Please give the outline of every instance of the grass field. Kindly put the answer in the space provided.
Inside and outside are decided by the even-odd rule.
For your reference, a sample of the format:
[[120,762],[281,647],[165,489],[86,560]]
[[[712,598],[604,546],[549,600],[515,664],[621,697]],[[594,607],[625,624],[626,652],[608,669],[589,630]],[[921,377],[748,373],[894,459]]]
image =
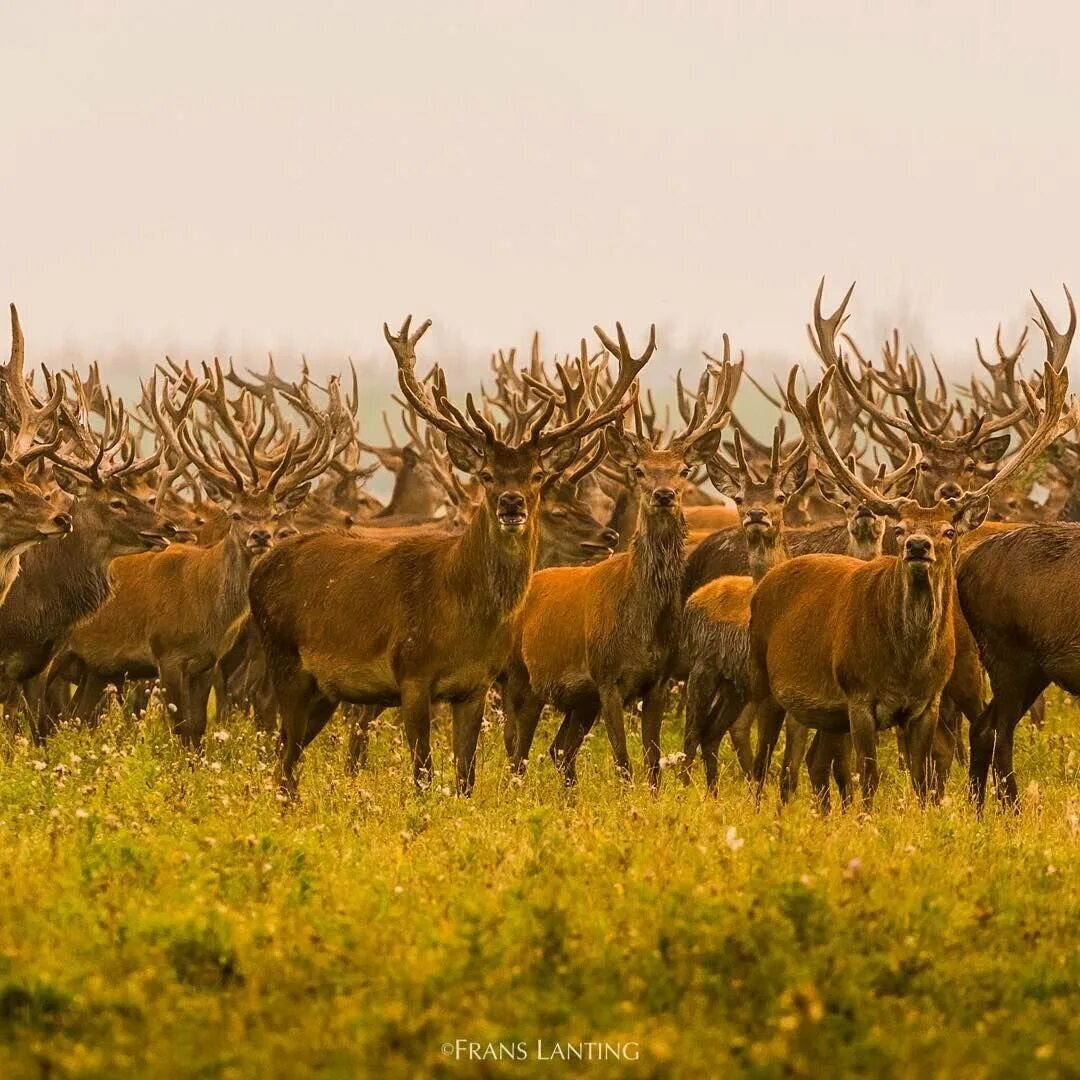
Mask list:
[[882,746],[888,770],[874,817],[813,815],[805,792],[780,814],[773,789],[760,812],[734,774],[729,750],[719,799],[680,788],[668,774],[659,798],[615,782],[604,737],[591,738],[576,792],[563,791],[545,760],[520,784],[505,776],[498,731],[485,735],[476,797],[451,798],[445,724],[435,747],[442,776],[426,796],[412,793],[396,728],[385,726],[373,741],[371,768],[355,780],[344,776],[343,726],[318,739],[306,764],[302,803],[284,814],[271,789],[272,744],[241,721],[211,728],[202,759],[189,763],[154,712],[140,725],[116,707],[98,732],[63,730],[44,749],[17,739],[0,762],[0,1076],[533,1076],[575,1071],[588,1076],[1023,1076],[1080,1074],[1077,927],[1080,923],[1080,799],[1078,707],[1055,698],[1043,732],[1022,726],[1017,755],[1027,802],[1020,818],[993,811],[977,821],[955,773],[944,807],[921,812],[896,769],[892,739]]

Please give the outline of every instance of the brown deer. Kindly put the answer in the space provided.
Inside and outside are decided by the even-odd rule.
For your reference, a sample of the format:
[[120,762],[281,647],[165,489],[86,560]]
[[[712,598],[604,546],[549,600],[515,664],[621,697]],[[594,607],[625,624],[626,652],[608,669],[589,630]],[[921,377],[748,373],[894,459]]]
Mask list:
[[442,373],[437,371],[431,395],[417,379],[415,346],[431,322],[410,333],[411,316],[396,336],[384,325],[384,334],[396,358],[400,389],[417,414],[445,435],[450,462],[482,483],[483,499],[466,528],[456,536],[431,528],[411,530],[410,535],[347,537],[324,533],[287,540],[257,566],[249,584],[253,619],[266,654],[281,716],[280,775],[285,791],[296,792],[294,769],[304,747],[320,732],[339,702],[399,706],[417,785],[426,785],[431,779],[430,712],[433,702],[448,701],[453,705],[453,739],[458,791],[469,795],[475,782],[475,753],[487,691],[509,657],[509,623],[526,593],[536,553],[538,504],[545,479],[568,468],[578,457],[582,438],[625,412],[622,401],[645,360],[623,362],[609,394],[592,414],[587,409],[559,428],[546,429],[556,406],[551,399],[514,445],[498,438],[494,425],[466,398],[467,417],[448,400]]
[[[687,528],[681,505],[681,493],[693,469],[715,453],[729,413],[732,368],[727,362],[715,371],[716,384],[710,402],[710,370],[703,374],[695,406],[684,428],[660,447],[639,434],[612,427],[606,433],[608,455],[627,475],[627,484],[638,492],[637,525],[628,550],[590,568],[554,568],[537,573],[514,625],[513,655],[504,679],[503,698],[507,716],[506,736],[513,769],[524,770],[542,708],[548,702],[564,714],[551,753],[568,782],[574,782],[577,750],[597,717],[602,715],[619,775],[629,780],[632,771],[627,753],[623,712],[628,703],[641,701],[645,773],[652,788],[659,784],[660,760],[659,738],[667,681],[676,655]],[[620,326],[617,345],[597,327],[601,342],[623,365],[633,361]],[[654,351],[656,337],[652,337],[639,364]]]
[[865,804],[871,805],[878,781],[876,750],[878,729],[905,724],[912,783],[921,800],[927,798],[931,776],[928,765],[941,696],[952,673],[956,652],[955,559],[959,534],[977,528],[987,513],[990,492],[1009,480],[1080,419],[1080,403],[1062,417],[1068,374],[1060,370],[1067,346],[1046,329],[1048,352],[1041,404],[1029,387],[1026,392],[1035,427],[1031,437],[985,485],[924,507],[910,498],[883,499],[844,464],[826,436],[820,401],[839,363],[834,337],[852,291],[828,320],[821,317],[821,285],[813,314],[821,354],[831,363],[821,383],[802,407],[790,380],[792,405],[816,453],[825,461],[838,484],[896,522],[894,530],[902,555],[886,556],[865,563],[839,556],[803,556],[777,567],[760,582],[751,602],[750,643],[751,699],[759,709],[777,716],[787,710],[803,725],[851,735]]
[[58,379],[52,400],[36,408],[25,383],[24,368],[25,344],[15,304],[10,304],[12,336],[11,358],[0,383],[0,488],[0,604],[7,595],[20,570],[20,555],[45,540],[66,535],[71,531],[71,518],[48,502],[39,488],[28,480],[27,469],[58,446],[58,437],[51,441],[37,442],[40,427],[54,419],[63,394],[63,385]]
[[227,508],[228,526],[222,538],[208,547],[182,546],[116,561],[112,575],[114,590],[112,598],[70,633],[50,671],[50,679],[65,679],[80,685],[71,707],[76,716],[91,718],[107,683],[160,676],[175,730],[187,746],[198,746],[205,731],[208,701],[217,663],[234,642],[247,610],[247,580],[252,566],[270,550],[287,525],[287,516],[305,497],[310,481],[324,470],[335,447],[334,412],[324,417],[310,403],[305,410],[316,428],[307,442],[309,451],[300,455],[298,432],[273,456],[259,452],[259,429],[244,432],[230,410],[218,365],[196,393],[231,435],[244,464],[238,465],[221,442],[214,453],[201,436],[191,435],[186,418],[174,432],[161,410],[154,409],[161,432],[195,464],[206,486]]

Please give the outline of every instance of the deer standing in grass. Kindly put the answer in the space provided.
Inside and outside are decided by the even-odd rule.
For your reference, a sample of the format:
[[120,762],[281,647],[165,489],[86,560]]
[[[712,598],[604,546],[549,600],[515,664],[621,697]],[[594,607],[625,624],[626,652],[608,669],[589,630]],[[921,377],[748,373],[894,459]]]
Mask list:
[[595,412],[584,411],[558,428],[547,429],[556,405],[552,398],[514,444],[500,439],[493,424],[466,398],[466,416],[448,400],[442,372],[437,372],[431,395],[417,378],[415,346],[431,322],[410,333],[411,317],[396,335],[383,328],[396,360],[400,389],[417,414],[444,434],[452,465],[480,481],[483,498],[465,530],[454,536],[437,529],[418,529],[386,537],[319,534],[287,540],[259,564],[251,576],[250,595],[254,622],[265,651],[281,717],[279,742],[281,783],[288,794],[296,791],[295,767],[303,750],[325,725],[339,702],[399,707],[417,786],[431,781],[430,714],[433,702],[450,701],[453,713],[453,742],[458,792],[468,795],[475,784],[475,755],[487,691],[509,657],[510,622],[526,594],[536,554],[538,504],[544,482],[576,461],[583,436],[620,416],[641,364],[623,363],[613,386]]
[[[536,574],[514,627],[513,655],[504,679],[503,698],[507,716],[506,739],[513,769],[524,770],[543,705],[552,704],[564,714],[551,753],[568,782],[575,780],[575,760],[582,741],[598,717],[603,717],[618,773],[627,780],[631,777],[623,714],[625,705],[641,701],[645,775],[654,789],[660,782],[660,733],[667,681],[676,657],[687,530],[680,498],[693,469],[716,452],[728,413],[732,387],[730,363],[703,374],[693,412],[682,430],[660,446],[640,435],[611,426],[606,434],[609,459],[628,475],[628,486],[638,491],[637,523],[628,549],[593,567],[547,569]],[[621,327],[617,327],[618,344],[597,328],[602,343],[623,364],[643,365],[656,348],[654,331],[645,352],[634,360]]]
[[1029,440],[981,488],[938,500],[928,508],[909,498],[883,499],[846,466],[828,440],[820,403],[840,361],[835,350],[835,335],[852,291],[828,320],[821,316],[821,284],[814,312],[819,348],[830,367],[803,407],[792,392],[791,403],[810,443],[840,486],[895,522],[893,528],[901,554],[865,563],[839,556],[803,556],[774,569],[760,582],[751,602],[750,640],[751,698],[759,710],[776,718],[786,711],[805,726],[851,733],[865,806],[871,806],[878,782],[877,732],[885,727],[904,724],[913,787],[922,801],[930,794],[930,755],[942,693],[952,674],[956,652],[955,619],[957,615],[955,564],[959,536],[976,528],[986,516],[991,492],[1015,476],[1080,418],[1080,405],[1074,403],[1063,418],[1067,380],[1060,346],[1047,331],[1048,357],[1039,401],[1029,386],[1025,391],[1035,427]]
[[198,745],[205,731],[208,701],[217,664],[241,632],[247,608],[247,579],[253,565],[271,550],[289,514],[305,497],[311,480],[323,472],[335,446],[332,416],[322,417],[310,406],[307,415],[319,421],[301,450],[298,433],[285,432],[287,443],[273,455],[259,453],[260,424],[251,433],[242,430],[229,408],[220,369],[216,367],[190,395],[208,403],[244,458],[239,466],[221,441],[212,451],[203,437],[190,434],[187,417],[174,432],[164,412],[155,407],[155,418],[163,435],[196,466],[204,482],[227,508],[225,535],[208,547],[180,546],[118,560],[113,573],[114,593],[106,604],[71,631],[50,670],[49,680],[63,679],[79,684],[71,711],[85,719],[93,715],[107,683],[160,676],[176,733],[189,746]]

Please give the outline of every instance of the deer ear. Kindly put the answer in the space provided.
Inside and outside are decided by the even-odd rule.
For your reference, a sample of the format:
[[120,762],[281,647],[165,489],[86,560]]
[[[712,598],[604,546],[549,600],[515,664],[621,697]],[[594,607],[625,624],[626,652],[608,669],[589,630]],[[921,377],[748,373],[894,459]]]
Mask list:
[[973,455],[977,461],[984,463],[991,463],[999,461],[1006,452],[1011,440],[1011,436],[1008,432],[985,440],[975,450]]
[[214,482],[204,478],[202,481],[203,495],[212,502],[219,503],[223,503],[228,501],[228,494]]
[[625,468],[631,468],[639,462],[642,452],[642,442],[635,436],[616,426],[611,426],[605,429],[605,443],[608,455],[616,465]]
[[838,506],[842,506],[842,498],[838,487],[833,481],[823,474],[819,472],[815,476],[815,481],[819,492],[822,498],[831,503]]
[[420,462],[420,456],[412,446],[406,446],[400,451],[401,457],[402,466],[413,467]]
[[683,456],[685,464],[692,467],[706,462],[718,452],[724,429],[718,427],[707,432],[697,439],[693,441],[686,451]]
[[986,518],[990,507],[989,497],[984,495],[974,499],[958,510],[954,517],[953,522],[959,532],[963,533],[972,531],[980,526]]
[[70,495],[75,496],[79,494],[81,490],[85,490],[84,485],[78,476],[60,467],[54,466],[53,475],[56,483],[64,492]]
[[781,480],[781,490],[788,496],[793,495],[805,485],[807,478],[809,466],[809,455],[803,452],[787,470]]
[[446,434],[446,447],[447,453],[454,467],[465,473],[472,474],[479,472],[483,465],[483,456],[477,452],[471,444],[453,434]]
[[306,497],[309,493],[310,489],[310,483],[303,483],[292,488],[287,492],[281,501],[286,508],[293,509],[299,505]]
[[570,437],[556,443],[542,459],[544,470],[550,475],[557,476],[571,466],[577,458],[580,452],[580,438]]
[[706,469],[710,480],[714,487],[723,495],[733,500],[739,495],[740,484],[731,477],[719,465],[714,455],[705,461]]

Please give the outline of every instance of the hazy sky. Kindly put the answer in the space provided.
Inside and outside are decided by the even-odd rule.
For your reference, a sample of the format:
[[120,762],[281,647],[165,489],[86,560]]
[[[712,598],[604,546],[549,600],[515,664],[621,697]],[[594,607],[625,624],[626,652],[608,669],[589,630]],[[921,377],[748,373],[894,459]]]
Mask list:
[[287,361],[304,349],[324,364],[347,353],[388,362],[380,325],[411,311],[437,319],[430,347],[476,357],[542,329],[551,348],[570,349],[594,323],[621,319],[639,333],[655,319],[670,358],[718,341],[722,329],[760,361],[806,358],[803,329],[818,278],[825,272],[834,298],[856,278],[856,327],[866,338],[898,320],[942,358],[967,363],[973,336],[1028,314],[1030,286],[1062,314],[1061,281],[1080,282],[1079,10],[1073,5],[802,3],[437,3],[121,2],[6,4],[0,41],[4,151],[0,156],[0,294],[18,302],[34,359],[56,359],[65,350],[102,356],[109,370],[171,350],[199,357],[214,348],[256,361],[272,345]]

